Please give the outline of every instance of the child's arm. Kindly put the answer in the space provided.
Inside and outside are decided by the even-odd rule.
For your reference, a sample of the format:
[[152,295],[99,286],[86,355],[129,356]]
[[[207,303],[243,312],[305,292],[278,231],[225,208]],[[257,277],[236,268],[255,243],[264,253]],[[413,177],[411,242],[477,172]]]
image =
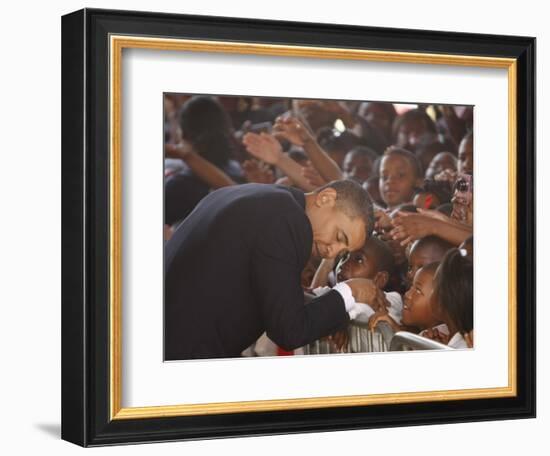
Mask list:
[[235,182],[225,173],[219,168],[195,152],[191,144],[182,141],[178,144],[168,144],[165,148],[166,156],[172,158],[178,158],[184,161],[198,178],[205,182],[210,187],[214,189],[220,188],[226,186],[235,185]]
[[342,173],[339,167],[319,145],[312,133],[308,131],[302,123],[295,118],[278,118],[274,126],[275,136],[282,136],[293,144],[302,147],[308,156],[314,168],[318,171],[322,178],[328,182],[342,179]]
[[278,140],[272,135],[264,133],[260,134],[252,133],[246,133],[243,138],[243,143],[246,147],[249,153],[261,160],[265,162],[276,166],[282,170],[298,187],[305,191],[312,191],[315,187],[308,182],[306,178],[302,175],[302,170],[301,166],[286,154],[284,153]]
[[456,246],[460,245],[467,238],[472,235],[472,227],[455,221],[451,219],[447,220],[438,219],[425,214],[400,212],[398,216],[393,219],[393,223],[395,227],[390,233],[393,239],[401,242],[401,245],[405,245],[417,239],[431,235],[437,236],[447,241]]

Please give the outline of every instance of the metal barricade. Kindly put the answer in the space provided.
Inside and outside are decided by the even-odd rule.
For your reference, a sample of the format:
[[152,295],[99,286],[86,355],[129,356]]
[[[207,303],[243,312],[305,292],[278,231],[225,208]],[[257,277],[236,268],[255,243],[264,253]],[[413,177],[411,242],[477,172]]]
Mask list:
[[396,351],[421,350],[449,350],[450,348],[446,345],[406,331],[401,331],[394,333],[390,325],[385,322],[380,322],[374,330],[369,330],[367,324],[352,322],[348,328],[349,343],[340,350],[336,350],[333,344],[326,339],[318,340],[302,348],[306,355],[341,353],[362,353]]
[[394,335],[389,346],[390,351],[420,350],[451,350],[448,346],[439,342],[420,336],[416,334],[404,331],[400,331]]
[[326,339],[318,340],[304,347],[303,346],[304,354],[308,355],[319,354],[347,353],[383,352],[388,351],[393,334],[391,326],[385,322],[380,322],[374,330],[369,330],[367,324],[356,322],[351,322],[348,328],[348,344],[340,350],[336,350],[333,344]]

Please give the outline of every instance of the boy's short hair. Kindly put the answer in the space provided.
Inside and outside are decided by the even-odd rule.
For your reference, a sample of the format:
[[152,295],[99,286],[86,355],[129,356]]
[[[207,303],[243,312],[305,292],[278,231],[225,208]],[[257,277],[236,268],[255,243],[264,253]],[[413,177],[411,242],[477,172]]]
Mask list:
[[376,237],[370,237],[364,245],[362,249],[363,251],[373,253],[376,259],[377,267],[377,272],[385,271],[391,275],[395,267],[395,262],[392,250],[391,249],[386,242]]
[[353,147],[351,150],[349,150],[348,154],[353,154],[362,157],[368,157],[373,163],[379,158],[379,154],[377,154],[372,148],[365,146],[361,145]]
[[429,246],[439,252],[442,258],[445,255],[447,251],[453,247],[453,245],[441,238],[437,236],[429,235],[431,236],[426,236],[419,239],[414,242],[411,247],[411,252],[416,249],[424,248]]
[[406,159],[410,164],[413,169],[416,178],[422,178],[423,176],[422,168],[421,164],[416,155],[409,151],[405,149],[395,146],[389,146],[385,151],[383,155],[386,156],[394,155],[398,155]]
[[333,181],[313,191],[318,193],[328,188],[334,189],[337,193],[336,200],[336,207],[352,219],[358,217],[362,219],[365,225],[367,240],[372,233],[374,226],[374,214],[372,201],[367,191],[357,182],[350,180]]

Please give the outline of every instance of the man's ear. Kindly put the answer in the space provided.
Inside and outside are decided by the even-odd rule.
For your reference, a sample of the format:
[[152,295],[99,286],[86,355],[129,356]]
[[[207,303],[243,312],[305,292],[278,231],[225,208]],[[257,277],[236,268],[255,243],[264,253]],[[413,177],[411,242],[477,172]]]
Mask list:
[[424,178],[420,177],[416,179],[415,183],[415,187],[420,188],[422,188],[424,183]]
[[386,271],[378,271],[373,279],[373,280],[376,285],[379,289],[383,290],[386,285],[387,285],[389,278],[389,273]]
[[316,203],[318,207],[326,206],[333,207],[336,201],[337,193],[335,189],[329,187],[317,193],[316,198]]

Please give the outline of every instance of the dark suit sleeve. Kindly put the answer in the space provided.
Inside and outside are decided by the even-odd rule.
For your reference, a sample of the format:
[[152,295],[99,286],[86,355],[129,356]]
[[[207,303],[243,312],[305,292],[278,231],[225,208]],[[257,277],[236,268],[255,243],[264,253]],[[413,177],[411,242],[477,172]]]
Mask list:
[[252,256],[252,278],[257,298],[260,302],[261,309],[267,334],[277,345],[288,351],[300,347],[332,333],[346,325],[349,320],[343,298],[336,290],[314,299],[306,305],[300,281],[301,263],[298,252],[303,252],[304,246],[298,244],[302,239],[296,233],[292,224],[287,223],[282,219],[266,227],[265,232],[260,235]]

